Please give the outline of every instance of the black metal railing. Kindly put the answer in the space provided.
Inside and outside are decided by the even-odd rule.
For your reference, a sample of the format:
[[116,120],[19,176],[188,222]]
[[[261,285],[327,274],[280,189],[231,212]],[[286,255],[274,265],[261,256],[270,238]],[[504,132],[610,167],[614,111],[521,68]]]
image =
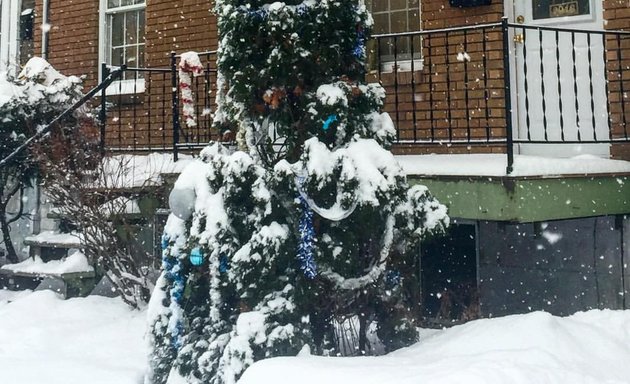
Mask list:
[[[216,89],[216,51],[198,53],[204,67],[201,76],[193,77],[191,87],[194,99],[195,125],[181,121],[183,105],[180,101],[179,76],[178,63],[182,56],[172,52],[170,58],[170,66],[163,68],[140,68],[124,67],[120,68],[126,76],[101,91],[100,118],[101,142],[104,147],[111,151],[141,152],[146,151],[172,151],[176,158],[180,150],[200,148],[217,137],[212,129],[212,112],[214,108]],[[112,69],[103,63],[101,71],[103,77],[107,76]]]
[[[630,32],[581,30],[513,24],[503,18],[502,22],[472,26],[425,31],[377,35],[369,42],[368,81],[380,81],[387,92],[385,110],[391,114],[397,128],[396,145],[420,147],[433,152],[473,151],[502,152],[506,154],[508,174],[512,169],[515,147],[547,144],[578,145],[630,142],[630,77],[626,68],[630,59]],[[211,127],[217,88],[216,51],[200,53],[204,68],[203,75],[192,79],[196,124],[185,124],[180,98],[178,64],[182,56],[172,53],[169,68],[123,68],[123,72],[132,74],[102,90],[101,121],[103,145],[112,150],[137,151],[172,151],[176,158],[179,151],[200,148],[218,136]],[[104,65],[102,72],[104,77],[108,72]]]
[[397,144],[434,148],[442,145],[442,150],[452,152],[459,146],[466,152],[472,147],[486,147],[489,152],[497,147],[506,153],[508,174],[512,170],[515,146],[550,144],[608,145],[620,142],[630,142],[630,99],[627,94],[630,90],[630,78],[624,69],[630,59],[630,32],[585,30],[513,24],[504,19],[500,23],[404,33],[375,35],[371,47],[372,58],[369,62],[372,78],[381,82],[387,90],[386,109],[392,116],[397,128]]

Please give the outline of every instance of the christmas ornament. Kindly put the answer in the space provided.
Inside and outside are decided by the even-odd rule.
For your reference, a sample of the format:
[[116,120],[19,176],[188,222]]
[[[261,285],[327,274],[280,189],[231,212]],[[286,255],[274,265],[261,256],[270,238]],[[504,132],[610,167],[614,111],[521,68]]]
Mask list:
[[181,98],[184,121],[188,127],[193,127],[197,126],[196,114],[192,89],[192,77],[197,77],[203,74],[204,69],[197,53],[195,52],[187,52],[181,55],[181,59],[179,65],[179,86],[181,93]]
[[330,128],[330,125],[338,120],[337,115],[333,114],[329,116],[328,116],[323,125],[323,130],[326,131]]
[[199,266],[203,264],[204,256],[203,258],[203,253],[200,247],[196,247],[191,250],[189,258],[191,262],[191,264],[195,266]]

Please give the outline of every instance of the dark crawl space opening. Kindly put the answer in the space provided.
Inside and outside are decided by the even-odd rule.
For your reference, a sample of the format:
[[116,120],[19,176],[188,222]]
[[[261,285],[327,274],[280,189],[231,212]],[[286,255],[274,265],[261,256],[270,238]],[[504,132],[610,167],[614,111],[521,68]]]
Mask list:
[[436,326],[451,325],[474,319],[479,317],[479,296],[477,284],[477,237],[475,224],[456,223],[449,228],[446,235],[433,238],[422,244],[421,253],[421,273],[423,308],[423,322],[425,326]]

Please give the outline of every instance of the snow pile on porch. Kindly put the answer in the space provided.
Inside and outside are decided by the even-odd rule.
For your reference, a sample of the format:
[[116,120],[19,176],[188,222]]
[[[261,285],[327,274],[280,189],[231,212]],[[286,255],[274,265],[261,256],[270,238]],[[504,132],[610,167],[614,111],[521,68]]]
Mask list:
[[599,311],[595,310],[560,319],[543,312],[486,320],[479,320],[442,331],[423,331],[422,341],[412,346],[381,357],[336,358],[307,356],[276,358],[258,362],[246,371],[238,384],[311,384],[332,383],[355,384],[413,384],[422,383],[513,384],[618,383],[630,383],[630,311]]
[[[314,384],[329,383],[352,384],[397,384],[436,383],[501,384],[630,383],[630,311],[593,310],[564,318],[555,317],[542,312],[474,321],[445,330],[421,330],[421,341],[413,346],[379,357],[361,357],[343,358],[306,356],[278,358],[262,361],[249,368],[239,384]],[[146,330],[146,311],[131,311],[120,299],[94,296],[64,300],[51,291],[15,292],[0,290],[0,383],[18,384],[134,384],[141,383],[146,367],[146,353],[144,337]]]
[[40,257],[28,258],[20,263],[4,265],[0,269],[9,270],[15,272],[50,275],[61,275],[70,273],[87,272],[93,272],[94,268],[89,263],[86,256],[81,251],[76,251],[62,260],[51,260],[45,263]]
[[180,174],[193,157],[189,155],[180,155],[177,162],[173,161],[173,153],[158,153],[156,152],[145,155],[122,154],[105,157],[102,167],[102,174],[97,183],[97,187],[119,189],[148,187],[153,186],[158,186],[162,184],[164,175],[173,174]]
[[[408,175],[422,175],[433,176],[438,175],[461,176],[506,176],[507,158],[505,154],[433,154],[429,155],[400,155],[395,157]],[[511,176],[546,176],[579,175],[611,174],[630,173],[630,162],[619,160],[604,159],[590,155],[581,155],[569,158],[556,158],[516,155]]]

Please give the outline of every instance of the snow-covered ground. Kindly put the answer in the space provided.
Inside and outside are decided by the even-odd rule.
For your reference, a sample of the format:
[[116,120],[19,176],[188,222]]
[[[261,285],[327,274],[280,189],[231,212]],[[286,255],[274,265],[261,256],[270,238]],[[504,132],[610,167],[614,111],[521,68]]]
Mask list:
[[[473,322],[442,331],[423,331],[422,342],[384,357],[332,358],[305,356],[264,360],[250,367],[239,384],[320,384],[324,383],[363,384],[450,383],[483,384],[526,383],[545,384],[630,383],[630,311],[591,311],[564,318],[558,318],[541,312]],[[129,310],[119,299],[92,297],[63,300],[50,291],[16,293],[0,290],[0,384],[140,384],[145,367],[145,312]]]
[[145,322],[145,312],[131,311],[121,300],[95,296],[68,300],[64,300],[51,291],[25,292],[18,293],[0,290],[0,384],[141,384],[146,360],[144,336]]

